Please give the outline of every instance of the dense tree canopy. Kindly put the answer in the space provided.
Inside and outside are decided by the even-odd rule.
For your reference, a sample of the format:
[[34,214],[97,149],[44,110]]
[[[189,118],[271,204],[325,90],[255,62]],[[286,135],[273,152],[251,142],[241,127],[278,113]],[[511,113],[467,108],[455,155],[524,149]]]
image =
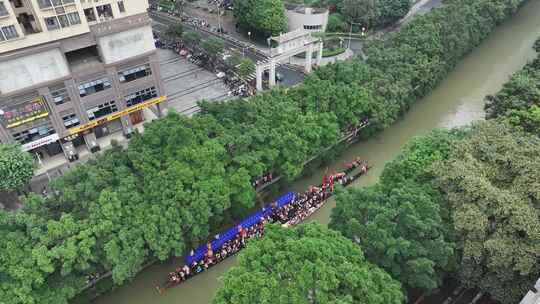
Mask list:
[[209,37],[209,38],[203,41],[201,45],[201,48],[208,54],[213,57],[214,57],[220,54],[223,50],[225,45],[223,40],[215,37]]
[[540,141],[538,137],[514,130],[507,124],[500,121],[492,121],[473,126],[468,137],[456,146],[448,160],[442,162],[436,167],[437,181],[452,209],[452,218],[457,237],[461,263],[458,268],[463,282],[468,285],[478,287],[492,295],[503,303],[517,303],[540,274]]
[[[363,27],[372,28],[381,28],[397,21],[406,15],[414,1],[408,0],[289,0],[289,2],[300,4],[304,4],[308,6],[329,8],[333,12],[337,11],[341,15],[346,16],[348,22],[361,23]],[[335,31],[336,20],[331,15],[328,24],[328,31]]]
[[327,32],[346,32],[348,27],[348,26],[344,19],[343,15],[342,15],[338,13],[334,13],[330,15],[329,16],[327,26]]
[[441,199],[431,182],[430,167],[434,162],[447,157],[451,150],[452,141],[463,136],[461,131],[436,131],[428,136],[417,138],[410,143],[406,147],[396,159],[386,165],[379,184],[368,188],[351,189],[338,195],[336,208],[332,212],[330,227],[339,231],[362,247],[368,260],[389,272],[395,278],[407,287],[420,288],[429,291],[439,287],[445,271],[450,270],[453,263],[454,245],[445,220],[447,211],[441,204]]
[[248,31],[255,32],[262,34],[265,36],[275,36],[287,31],[287,22],[284,5],[282,0],[235,0],[234,5],[234,14],[239,25],[241,27]]
[[336,303],[397,304],[406,302],[399,283],[382,270],[364,259],[361,249],[342,236],[315,223],[311,223],[288,229],[272,226],[267,229],[263,238],[249,243],[246,249],[241,252],[238,258],[238,265],[230,269],[223,278],[223,286],[218,291],[213,303],[218,304],[289,303]]
[[[255,192],[251,186],[252,179],[270,171],[291,180],[301,175],[304,163],[339,141],[346,128],[368,117],[371,125],[363,131],[363,136],[368,136],[390,125],[418,99],[428,93],[462,57],[481,41],[495,26],[509,16],[522,1],[488,0],[455,0],[446,3],[442,9],[414,20],[399,33],[384,42],[376,42],[367,49],[369,57],[366,63],[345,62],[318,69],[299,87],[287,90],[276,90],[248,99],[222,104],[202,104],[202,113],[190,119],[174,114],[148,124],[143,135],[135,135],[127,149],[114,148],[96,160],[74,170],[55,182],[53,195],[47,198],[28,197],[23,211],[15,213],[0,212],[0,233],[7,236],[0,240],[0,299],[6,299],[7,304],[46,303],[63,304],[80,291],[89,275],[111,273],[116,285],[131,279],[145,261],[183,254],[214,231],[242,216],[254,205]],[[433,224],[424,231],[440,231],[439,226]],[[393,200],[389,195],[380,200]],[[433,201],[423,200],[429,207]],[[411,194],[403,190],[402,196]]]
[[253,73],[255,72],[255,64],[252,60],[248,58],[244,58],[239,62],[237,67],[236,68],[237,72],[240,77],[245,79]]
[[18,189],[23,186],[26,185],[33,175],[34,171],[34,158],[28,153],[22,151],[20,146],[11,144],[0,144],[0,191],[10,191]]
[[193,47],[199,43],[201,39],[201,34],[195,31],[187,31],[183,33],[182,38],[184,42]]
[[374,0],[344,0],[341,4],[341,10],[346,17],[349,22],[361,23],[363,25],[367,27],[371,27],[371,25],[374,21],[376,17],[376,8]]
[[174,41],[176,41],[182,38],[183,32],[183,27],[181,23],[176,23],[178,24],[170,24],[167,28],[165,32],[165,35],[170,39]]

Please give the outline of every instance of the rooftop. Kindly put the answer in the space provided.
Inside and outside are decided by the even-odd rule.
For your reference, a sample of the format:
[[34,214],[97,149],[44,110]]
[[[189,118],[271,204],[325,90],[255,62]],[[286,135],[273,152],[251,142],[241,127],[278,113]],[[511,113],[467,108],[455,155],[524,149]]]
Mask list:
[[307,36],[311,37],[311,33],[301,28],[300,28],[293,31],[282,34],[278,35],[280,36],[271,37],[272,40],[281,43],[287,42],[301,37]]

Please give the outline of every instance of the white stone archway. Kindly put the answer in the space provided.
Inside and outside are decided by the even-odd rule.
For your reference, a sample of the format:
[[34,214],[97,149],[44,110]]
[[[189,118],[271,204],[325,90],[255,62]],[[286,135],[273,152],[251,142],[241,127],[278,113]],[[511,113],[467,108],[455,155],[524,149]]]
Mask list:
[[279,44],[275,47],[270,49],[270,55],[267,60],[258,62],[256,66],[256,87],[258,91],[262,91],[262,76],[265,70],[269,70],[269,86],[272,87],[276,85],[275,79],[276,67],[278,63],[286,60],[293,56],[306,52],[306,59],[304,69],[306,73],[310,73],[312,70],[312,60],[313,52],[317,52],[316,64],[320,65],[322,59],[323,45],[322,39],[316,38],[311,35],[311,33],[303,29],[299,29],[278,36],[269,38]]

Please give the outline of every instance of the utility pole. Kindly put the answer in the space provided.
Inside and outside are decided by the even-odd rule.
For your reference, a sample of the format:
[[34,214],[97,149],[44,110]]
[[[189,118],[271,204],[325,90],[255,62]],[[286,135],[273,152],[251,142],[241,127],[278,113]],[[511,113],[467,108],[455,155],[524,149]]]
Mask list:
[[221,19],[221,15],[220,10],[222,2],[223,1],[217,1],[216,3],[217,7],[218,23],[218,34],[222,35]]

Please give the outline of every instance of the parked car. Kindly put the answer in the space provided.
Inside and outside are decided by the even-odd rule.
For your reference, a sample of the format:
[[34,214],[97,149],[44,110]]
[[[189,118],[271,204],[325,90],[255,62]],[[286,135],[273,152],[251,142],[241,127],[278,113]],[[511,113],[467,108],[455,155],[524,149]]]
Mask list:
[[223,72],[219,71],[220,72],[216,73],[216,77],[220,79],[226,76],[227,75]]

